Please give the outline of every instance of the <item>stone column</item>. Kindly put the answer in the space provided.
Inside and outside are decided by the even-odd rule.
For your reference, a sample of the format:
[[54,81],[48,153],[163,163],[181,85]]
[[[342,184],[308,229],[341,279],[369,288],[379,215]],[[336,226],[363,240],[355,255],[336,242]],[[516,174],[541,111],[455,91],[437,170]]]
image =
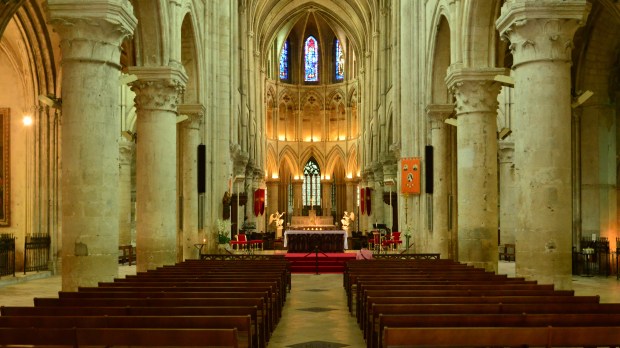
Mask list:
[[49,20],[60,36],[62,57],[62,95],[63,103],[61,149],[62,174],[61,183],[62,205],[61,209],[62,223],[62,291],[76,291],[78,286],[96,286],[99,281],[110,281],[117,276],[119,229],[119,175],[118,162],[119,150],[117,144],[119,133],[118,107],[119,103],[118,82],[120,75],[120,45],[125,38],[131,35],[137,24],[130,2],[121,0],[95,0],[91,1],[49,0],[47,4],[49,11]]
[[346,211],[355,213],[355,220],[353,221],[353,225],[351,229],[353,231],[358,231],[360,226],[359,222],[360,216],[360,211],[357,202],[358,180],[348,178],[345,180],[346,186]]
[[559,290],[572,288],[571,263],[572,258],[571,223],[572,219],[571,192],[571,54],[574,32],[585,23],[591,6],[586,0],[546,1],[531,1],[505,2],[496,25],[502,36],[510,40],[513,57],[514,94],[515,108],[512,127],[520,139],[515,144],[515,165],[520,195],[519,203],[516,257],[516,275],[536,280],[542,283],[553,283]]
[[185,105],[179,105],[178,109],[180,114],[188,115],[188,119],[181,124],[182,130],[182,142],[180,145],[182,149],[181,167],[182,171],[182,217],[183,221],[181,225],[182,229],[180,230],[183,250],[182,255],[182,259],[195,259],[199,257],[198,251],[193,244],[201,243],[203,238],[199,237],[198,220],[198,192],[197,187],[198,183],[197,156],[197,152],[198,146],[201,142],[200,131],[200,127],[205,111],[204,106],[199,104],[191,105]]
[[292,180],[293,192],[293,215],[296,216],[300,216],[302,212],[302,189],[303,179],[294,179]]
[[460,261],[495,272],[497,268],[498,254],[497,243],[498,213],[497,132],[496,122],[500,84],[492,79],[497,75],[506,73],[505,69],[466,69],[453,65],[448,68],[447,84],[456,98],[457,140],[458,224],[458,257]]
[[[333,180],[325,179],[321,180],[322,186],[322,205],[321,203],[322,211],[322,216],[331,216],[332,206],[331,196],[332,190],[332,185],[334,184]],[[340,221],[337,218],[336,221]]]
[[138,76],[139,80],[132,84],[132,90],[136,93],[137,121],[136,192],[137,209],[136,213],[137,247],[137,271],[144,271],[168,264],[174,264],[177,260],[176,253],[177,235],[177,167],[176,148],[177,144],[176,121],[178,100],[188,79],[183,71],[168,67],[130,67],[129,72]]
[[450,104],[429,104],[426,108],[427,115],[429,119],[431,128],[431,145],[433,148],[433,176],[432,211],[433,221],[431,233],[429,240],[429,252],[440,253],[442,258],[448,258],[451,256],[450,249],[450,245],[455,242],[452,238],[452,230],[449,225],[449,195],[451,191],[451,151],[450,147],[449,130],[445,121],[454,111],[454,105]]
[[[267,200],[267,204],[265,215],[266,217],[270,217],[274,213],[278,212],[279,192],[280,179],[273,178],[266,181],[267,193],[266,191]],[[267,221],[267,228],[266,232],[271,231],[276,231],[277,226],[275,222],[270,223],[268,218]],[[286,215],[281,217],[286,221],[287,219]]]
[[515,237],[517,225],[516,221],[518,208],[518,198],[514,170],[514,142],[500,141],[499,146],[499,216],[500,246],[504,244],[515,244]]
[[371,212],[371,224],[386,224],[385,213],[385,205],[383,201],[384,186],[383,177],[383,170],[382,165],[377,164],[373,166],[374,172],[373,183],[374,185],[372,193]]
[[132,244],[131,231],[131,217],[132,203],[131,199],[132,195],[131,176],[131,165],[135,147],[135,143],[121,138],[119,141],[119,245],[127,245]]

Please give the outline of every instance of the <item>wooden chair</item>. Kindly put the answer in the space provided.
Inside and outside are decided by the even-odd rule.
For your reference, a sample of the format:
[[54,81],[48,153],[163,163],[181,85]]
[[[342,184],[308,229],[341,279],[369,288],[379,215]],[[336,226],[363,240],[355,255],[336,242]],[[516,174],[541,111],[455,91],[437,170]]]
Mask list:
[[251,240],[250,238],[249,244],[252,249],[256,249],[260,244],[260,249],[263,250],[263,246],[264,242],[262,237],[262,233],[252,233],[251,236]]

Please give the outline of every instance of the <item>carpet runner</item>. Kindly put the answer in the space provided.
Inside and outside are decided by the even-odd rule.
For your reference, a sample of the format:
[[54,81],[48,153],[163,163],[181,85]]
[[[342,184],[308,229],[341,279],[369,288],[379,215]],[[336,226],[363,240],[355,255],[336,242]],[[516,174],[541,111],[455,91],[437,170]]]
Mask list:
[[318,259],[316,253],[286,253],[285,258],[291,262],[291,272],[294,273],[343,273],[345,262],[351,260],[355,260],[356,254],[354,253],[325,253],[327,254],[318,253]]

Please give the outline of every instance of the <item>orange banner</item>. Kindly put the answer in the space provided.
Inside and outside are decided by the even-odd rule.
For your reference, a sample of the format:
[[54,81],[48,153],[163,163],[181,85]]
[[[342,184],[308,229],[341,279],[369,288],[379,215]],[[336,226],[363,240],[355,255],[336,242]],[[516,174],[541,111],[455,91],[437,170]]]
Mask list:
[[402,158],[401,161],[401,190],[403,194],[420,194],[421,192],[420,184],[421,168],[421,162],[420,158]]

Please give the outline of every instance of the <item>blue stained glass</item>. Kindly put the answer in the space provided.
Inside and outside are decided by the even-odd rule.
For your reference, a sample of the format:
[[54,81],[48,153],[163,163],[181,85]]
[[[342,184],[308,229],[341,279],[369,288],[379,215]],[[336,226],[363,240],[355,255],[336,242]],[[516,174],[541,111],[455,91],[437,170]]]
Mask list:
[[344,64],[345,60],[343,51],[342,46],[339,40],[337,38],[335,41],[336,55],[335,53],[336,65],[336,76],[335,74],[336,80],[343,80],[344,78]]
[[289,66],[288,68],[289,57],[288,40],[286,40],[283,45],[282,51],[280,57],[279,67],[280,71],[279,73],[280,79],[285,80],[289,79],[288,78],[288,74]]
[[305,81],[311,82],[318,81],[318,42],[313,36],[309,36],[305,42],[304,56],[305,54]]

